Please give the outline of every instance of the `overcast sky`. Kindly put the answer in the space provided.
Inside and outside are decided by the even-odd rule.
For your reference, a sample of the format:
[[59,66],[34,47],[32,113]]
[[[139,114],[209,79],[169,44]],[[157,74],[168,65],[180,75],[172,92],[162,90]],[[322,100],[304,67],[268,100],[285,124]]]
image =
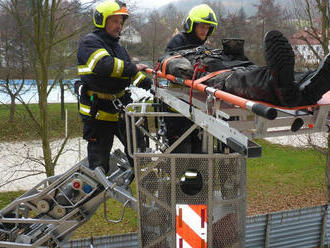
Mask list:
[[[156,9],[171,2],[180,1],[178,0],[136,0],[137,5],[143,8],[149,8],[151,9],[156,8]],[[89,0],[79,0],[84,3],[89,2],[91,1]],[[121,0],[124,2],[125,2],[125,0]],[[100,2],[102,2],[101,0]]]
[[137,3],[140,6],[144,8],[157,8],[167,4],[168,3],[178,1],[176,0],[138,0]]

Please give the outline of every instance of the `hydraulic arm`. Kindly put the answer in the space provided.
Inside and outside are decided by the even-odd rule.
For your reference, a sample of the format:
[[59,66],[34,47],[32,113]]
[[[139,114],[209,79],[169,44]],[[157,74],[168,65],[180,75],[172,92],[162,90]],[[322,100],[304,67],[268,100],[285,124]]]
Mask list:
[[74,230],[90,219],[101,203],[106,201],[110,197],[115,199],[124,204],[124,208],[127,206],[137,210],[137,201],[127,189],[129,185],[129,178],[133,172],[129,165],[124,154],[117,149],[111,156],[110,165],[112,172],[107,178],[100,167],[93,170],[87,168],[87,159],[84,159],[64,174],[47,178],[30,190],[12,202],[6,207],[0,211],[0,247],[58,247],[70,238]]

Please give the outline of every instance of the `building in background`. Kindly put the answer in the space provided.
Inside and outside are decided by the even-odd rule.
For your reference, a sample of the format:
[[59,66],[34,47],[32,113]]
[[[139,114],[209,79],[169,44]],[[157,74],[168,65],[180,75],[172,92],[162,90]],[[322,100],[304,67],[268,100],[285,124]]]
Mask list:
[[[296,55],[297,60],[307,65],[312,65],[317,64],[320,62],[316,55],[315,56],[315,51],[321,58],[324,56],[324,52],[320,43],[316,38],[311,35],[310,34],[309,30],[305,28],[296,32],[290,39],[290,43],[291,43]],[[320,39],[321,38],[321,34],[319,34]]]
[[142,39],[140,34],[135,28],[130,25],[126,26],[125,26],[121,33],[120,40],[126,43],[133,44],[137,44],[142,42]]

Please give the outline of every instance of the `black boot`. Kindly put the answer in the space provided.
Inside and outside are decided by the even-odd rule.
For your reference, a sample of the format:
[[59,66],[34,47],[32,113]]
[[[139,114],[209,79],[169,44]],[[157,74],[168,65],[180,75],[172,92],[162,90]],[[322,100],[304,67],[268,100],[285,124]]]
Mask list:
[[266,33],[264,40],[265,58],[267,66],[269,66],[273,77],[273,86],[277,96],[282,106],[293,106],[297,105],[297,99],[298,87],[294,80],[294,72],[295,56],[292,47],[288,41],[281,32],[274,30]]
[[318,69],[309,76],[304,80],[300,83],[299,89],[303,95],[303,99],[301,101],[300,105],[309,105],[314,104],[319,100],[322,98],[323,94],[327,93],[330,89],[330,54],[328,54],[322,61],[319,65]]

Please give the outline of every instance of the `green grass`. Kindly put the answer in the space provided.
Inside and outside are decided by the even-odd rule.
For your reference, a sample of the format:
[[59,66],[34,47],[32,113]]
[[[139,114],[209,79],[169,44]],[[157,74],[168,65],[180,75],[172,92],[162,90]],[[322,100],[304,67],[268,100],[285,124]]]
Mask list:
[[[9,120],[9,105],[0,105],[0,142],[15,141],[29,140],[38,138],[37,127],[28,115],[23,106],[17,103],[16,108],[14,122],[10,123]],[[49,109],[50,127],[50,138],[55,139],[55,138],[64,137],[65,133],[64,129],[65,127],[65,122],[61,119],[60,104],[48,104]],[[82,131],[81,125],[81,121],[78,112],[76,103],[69,103],[64,105],[68,112],[68,126],[69,136],[74,137],[81,136]],[[31,110],[35,115],[38,119],[39,113],[37,104],[29,104]]]
[[[138,226],[137,213],[129,207],[125,209],[124,217],[123,221],[116,224],[112,223],[108,223],[104,216],[104,206],[102,203],[96,212],[95,212],[90,221],[86,223],[77,229],[71,239],[77,239],[85,237],[96,236],[111,235],[129,233],[133,232],[137,232]],[[123,205],[117,201],[113,199],[109,199],[106,204],[107,204],[107,218],[111,220],[117,220],[121,217]],[[135,187],[135,180],[131,186],[132,191],[134,196],[136,196]]]
[[263,158],[249,159],[247,168],[248,182],[248,193],[250,197],[254,197],[256,192],[271,192],[275,189],[283,193],[287,192],[290,187],[290,194],[298,194],[304,191],[307,187],[310,189],[315,189],[325,187],[325,157],[321,157],[318,153],[310,149],[294,148],[296,147],[278,145],[259,140],[258,143],[262,145]]
[[16,191],[14,192],[0,192],[0,209],[4,208],[7,205],[16,198],[23,194],[25,192],[23,191]]

